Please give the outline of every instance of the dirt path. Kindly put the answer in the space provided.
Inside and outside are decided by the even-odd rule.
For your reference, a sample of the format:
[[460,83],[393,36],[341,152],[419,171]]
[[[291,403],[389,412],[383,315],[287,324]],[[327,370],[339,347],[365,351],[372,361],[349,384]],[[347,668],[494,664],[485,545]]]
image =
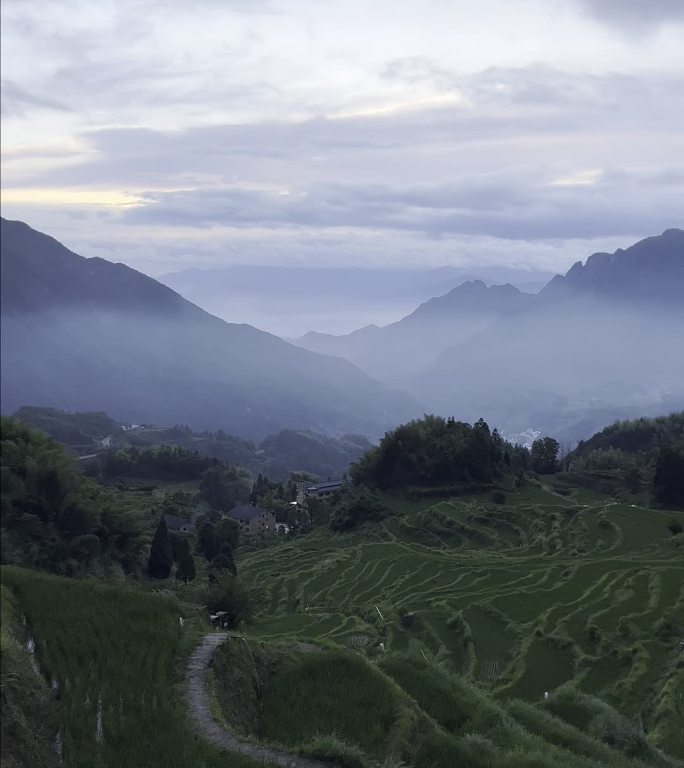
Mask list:
[[302,757],[241,741],[234,737],[214,720],[211,713],[209,699],[204,680],[204,673],[217,647],[223,643],[229,636],[222,633],[212,633],[205,636],[202,642],[194,651],[188,662],[186,681],[186,692],[190,712],[199,730],[205,738],[213,744],[233,752],[241,753],[263,763],[288,768],[340,768],[340,766],[331,762],[323,762]]

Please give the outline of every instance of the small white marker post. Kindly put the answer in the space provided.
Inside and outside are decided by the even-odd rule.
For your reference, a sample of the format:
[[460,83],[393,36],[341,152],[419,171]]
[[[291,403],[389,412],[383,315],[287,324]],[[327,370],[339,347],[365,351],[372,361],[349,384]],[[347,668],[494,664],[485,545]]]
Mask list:
[[378,613],[383,621],[384,621],[384,617],[382,613],[380,611],[377,605],[376,604],[375,608]]
[[426,663],[427,663],[427,659],[425,654],[423,650],[421,648],[421,652]]

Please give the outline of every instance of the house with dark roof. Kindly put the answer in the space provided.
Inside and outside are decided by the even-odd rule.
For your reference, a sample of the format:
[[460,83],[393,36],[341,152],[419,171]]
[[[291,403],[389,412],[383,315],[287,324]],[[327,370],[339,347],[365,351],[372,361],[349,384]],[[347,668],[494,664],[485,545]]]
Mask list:
[[185,519],[172,514],[166,513],[163,517],[165,523],[168,531],[172,533],[182,533],[189,534],[195,532],[195,525],[191,522]]
[[328,497],[342,488],[345,484],[345,480],[338,480],[336,481],[329,481],[307,486],[305,489],[305,496],[309,498],[317,498]]
[[233,519],[237,521],[239,525],[239,529],[241,534],[249,537],[270,535],[276,533],[276,521],[274,513],[254,505],[241,504],[235,507],[227,514]]

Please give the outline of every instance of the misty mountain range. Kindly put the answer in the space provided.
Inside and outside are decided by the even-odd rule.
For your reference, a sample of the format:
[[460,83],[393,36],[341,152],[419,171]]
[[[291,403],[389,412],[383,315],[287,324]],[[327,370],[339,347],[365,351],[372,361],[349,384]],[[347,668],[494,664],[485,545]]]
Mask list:
[[[219,429],[254,438],[285,428],[310,429],[333,434],[356,432],[375,437],[400,421],[431,411],[469,421],[482,417],[511,436],[533,428],[573,442],[616,418],[655,414],[684,407],[684,368],[681,339],[684,335],[684,231],[672,229],[612,254],[596,254],[549,281],[537,295],[511,285],[489,286],[477,279],[451,287],[440,269],[438,293],[397,322],[363,327],[350,334],[333,335],[311,332],[291,343],[249,326],[229,323],[211,315],[161,283],[123,265],[79,256],[24,224],[2,220],[2,409],[7,414],[26,404],[77,410],[106,410],[122,422],[187,423],[197,429]],[[339,293],[352,295],[355,279],[361,296],[379,292],[374,276],[360,284],[349,269],[349,282]],[[265,282],[264,295],[270,296],[280,275],[276,269]],[[242,277],[246,292],[257,290],[248,269]],[[386,292],[400,292],[401,281],[389,276]],[[437,278],[428,270],[423,284],[413,275],[420,291]],[[334,279],[322,293],[336,296]],[[193,276],[202,284],[207,275],[200,271]],[[225,286],[217,285],[216,296],[225,296]],[[231,290],[239,294],[239,279]]]
[[407,390],[429,410],[471,421],[483,416],[512,436],[533,428],[573,442],[614,419],[656,414],[683,407],[684,401],[684,231],[672,229],[613,254],[596,253],[584,264],[577,262],[565,276],[556,276],[536,295],[522,293],[511,285],[486,287],[482,282],[468,282],[424,304],[400,321],[381,328],[367,327],[341,337],[310,333],[295,342],[316,352],[342,355],[388,384]]
[[2,257],[2,411],[9,414],[23,405],[41,405],[73,410],[105,410],[119,421],[166,424],[185,423],[197,429],[220,427],[240,436],[259,437],[290,427],[336,434],[350,432],[376,436],[392,425],[416,413],[416,404],[409,396],[394,392],[344,360],[309,352],[247,325],[229,324],[205,312],[164,285],[124,265],[97,258],[85,259],[25,224],[2,219]]
[[418,305],[467,281],[480,280],[490,285],[510,282],[525,292],[538,292],[554,275],[542,271],[502,267],[483,266],[473,270],[448,266],[434,269],[279,267],[256,265],[233,265],[220,268],[204,269],[195,268],[159,276],[160,281],[211,313],[229,322],[247,322],[283,337],[297,337],[311,330],[338,334],[353,329],[362,317],[366,323],[385,325],[409,313]]

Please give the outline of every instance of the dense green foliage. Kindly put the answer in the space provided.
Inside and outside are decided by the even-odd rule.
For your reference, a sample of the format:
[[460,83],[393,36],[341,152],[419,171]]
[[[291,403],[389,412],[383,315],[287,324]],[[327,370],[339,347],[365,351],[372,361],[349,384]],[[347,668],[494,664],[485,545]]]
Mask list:
[[216,577],[209,590],[206,602],[207,609],[210,613],[225,612],[227,616],[227,627],[231,629],[237,627],[251,616],[252,610],[252,604],[249,591],[233,576],[222,574]]
[[207,458],[183,448],[171,445],[163,445],[145,449],[127,446],[117,449],[112,449],[100,454],[94,462],[93,473],[105,480],[121,478],[135,478],[172,481],[197,480],[212,467],[218,465],[218,460]]
[[594,450],[615,449],[627,454],[639,454],[645,457],[654,458],[662,444],[676,444],[684,440],[684,411],[666,416],[654,418],[644,418],[628,421],[618,421],[605,428],[586,441],[581,441],[571,455],[573,460],[581,460]]
[[205,470],[199,485],[200,494],[212,508],[226,512],[238,504],[246,502],[249,498],[253,482],[248,472],[238,467],[229,467],[218,465]]
[[105,489],[79,474],[65,450],[52,440],[14,420],[2,418],[1,426],[0,466],[1,480],[0,508],[2,529],[2,561],[70,574],[96,570],[106,572],[114,566],[129,573],[139,569],[146,539],[140,514],[127,508],[120,495],[114,489]]
[[552,474],[558,470],[558,456],[560,447],[558,441],[550,437],[544,437],[534,441],[531,448],[531,468],[536,472],[543,474]]
[[488,484],[504,471],[505,444],[496,431],[492,433],[486,423],[481,420],[472,425],[428,414],[423,419],[412,421],[397,428],[383,437],[378,447],[367,452],[351,470],[354,481],[384,489],[418,486],[437,487],[471,483]]
[[14,418],[36,428],[49,435],[59,442],[73,447],[91,447],[95,441],[100,440],[109,435],[120,431],[121,427],[104,412],[88,412],[72,413],[47,407],[24,406],[14,414]]
[[[94,471],[105,478],[130,476],[160,479],[168,477],[167,456],[156,457],[154,453],[141,456],[145,451],[166,446],[183,449],[189,456],[198,456],[204,459],[217,459],[223,463],[245,467],[255,476],[260,473],[284,482],[294,472],[305,472],[317,478],[340,477],[346,472],[350,463],[357,460],[372,445],[365,437],[358,435],[329,436],[307,431],[285,430],[267,437],[259,444],[227,433],[223,430],[195,432],[185,424],[166,427],[140,426],[125,429],[104,413],[71,413],[47,407],[23,407],[15,414],[16,418],[41,430],[60,442],[84,454],[99,453]],[[157,477],[151,474],[155,461],[161,464],[162,474]],[[175,468],[182,469],[182,462],[178,461]],[[187,468],[192,471],[191,462]]]
[[345,486],[332,496],[327,505],[329,512],[329,526],[332,531],[346,531],[357,527],[368,521],[379,521],[391,513],[389,508],[378,495],[374,493],[364,486]]
[[625,487],[635,495],[648,487],[650,499],[656,504],[666,507],[684,507],[684,413],[680,412],[657,418],[616,422],[579,445],[567,458],[572,471],[611,471],[621,478]]

